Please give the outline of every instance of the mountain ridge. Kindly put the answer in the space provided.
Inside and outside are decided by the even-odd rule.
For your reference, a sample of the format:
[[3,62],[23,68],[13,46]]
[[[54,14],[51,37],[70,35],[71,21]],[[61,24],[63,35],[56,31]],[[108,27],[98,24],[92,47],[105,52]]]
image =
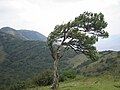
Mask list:
[[14,36],[14,37],[24,40],[37,41],[37,40],[42,41],[46,41],[47,39],[47,37],[40,33],[35,31],[29,30],[21,30],[23,29],[19,30],[16,30],[10,27],[4,27],[0,29],[0,31]]

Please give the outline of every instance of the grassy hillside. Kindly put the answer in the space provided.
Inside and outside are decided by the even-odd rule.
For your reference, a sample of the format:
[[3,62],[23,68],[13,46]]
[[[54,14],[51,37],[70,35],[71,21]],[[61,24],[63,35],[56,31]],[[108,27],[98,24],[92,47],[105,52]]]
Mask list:
[[[70,80],[69,80],[65,82],[60,83],[60,87],[59,90],[120,90],[120,76],[103,75],[101,76],[91,77],[87,77],[81,76],[74,78],[76,79]],[[48,87],[39,87],[31,88],[31,89],[29,88],[24,90],[50,90],[50,86],[46,86]]]
[[84,54],[80,54],[78,55],[74,56],[76,57],[70,58],[68,62],[74,67],[71,68],[75,68],[84,62],[89,60]]
[[100,57],[98,61],[94,62],[93,62],[88,58],[84,55],[82,54],[76,56],[70,59],[69,58],[69,63],[73,65],[72,69],[73,68],[77,70],[79,74],[86,75],[94,75],[106,73],[110,73],[120,75],[120,51],[102,51],[104,52],[100,52],[100,56],[98,57]]

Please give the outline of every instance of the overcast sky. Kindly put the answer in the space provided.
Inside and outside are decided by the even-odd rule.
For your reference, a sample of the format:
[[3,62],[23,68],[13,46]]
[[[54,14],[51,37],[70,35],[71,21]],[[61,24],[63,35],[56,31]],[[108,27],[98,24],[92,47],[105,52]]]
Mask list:
[[105,19],[108,23],[108,27],[106,29],[109,33],[110,35],[114,35],[119,34],[120,36],[120,30],[119,32],[120,24],[120,0],[0,0],[0,28],[3,27],[7,26],[11,27],[15,29],[23,29],[34,30],[39,32],[47,36],[52,31],[53,31],[55,25],[64,23],[74,19],[74,17],[79,16],[79,14],[85,12],[83,11],[97,12],[97,13],[101,12],[105,15]]

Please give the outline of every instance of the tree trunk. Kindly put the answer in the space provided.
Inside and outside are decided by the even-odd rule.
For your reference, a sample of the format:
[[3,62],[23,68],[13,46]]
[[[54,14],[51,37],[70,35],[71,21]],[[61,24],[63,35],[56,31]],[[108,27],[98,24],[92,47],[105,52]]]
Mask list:
[[57,90],[59,86],[59,79],[58,66],[58,58],[56,57],[54,61],[54,78],[53,83],[51,88],[53,89],[51,90]]

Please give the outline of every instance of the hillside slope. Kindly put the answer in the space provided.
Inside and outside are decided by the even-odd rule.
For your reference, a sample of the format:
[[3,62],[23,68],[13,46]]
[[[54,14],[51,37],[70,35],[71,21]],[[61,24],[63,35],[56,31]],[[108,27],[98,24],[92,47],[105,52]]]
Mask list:
[[120,51],[103,51],[101,52],[100,53],[100,59],[98,61],[94,62],[93,62],[88,58],[84,55],[81,54],[74,57],[69,60],[69,64],[70,63],[72,64],[74,69],[76,69],[79,74],[86,75],[94,75],[105,74],[109,74],[120,75]]
[[[0,85],[2,89],[3,90],[3,87],[5,87],[9,86],[14,83],[18,81],[25,80],[29,78],[31,78],[37,74],[43,72],[43,71],[48,69],[52,70],[53,68],[53,60],[51,56],[46,42],[38,41],[32,41],[26,40],[28,41],[22,40],[20,39],[13,36],[13,35],[2,32],[0,32]],[[61,69],[61,70],[70,68],[70,64],[69,66],[67,62],[64,62],[64,60],[68,60],[68,58],[70,58],[74,56],[75,54],[70,52],[67,56],[66,54],[61,61],[60,60],[59,66]]]

